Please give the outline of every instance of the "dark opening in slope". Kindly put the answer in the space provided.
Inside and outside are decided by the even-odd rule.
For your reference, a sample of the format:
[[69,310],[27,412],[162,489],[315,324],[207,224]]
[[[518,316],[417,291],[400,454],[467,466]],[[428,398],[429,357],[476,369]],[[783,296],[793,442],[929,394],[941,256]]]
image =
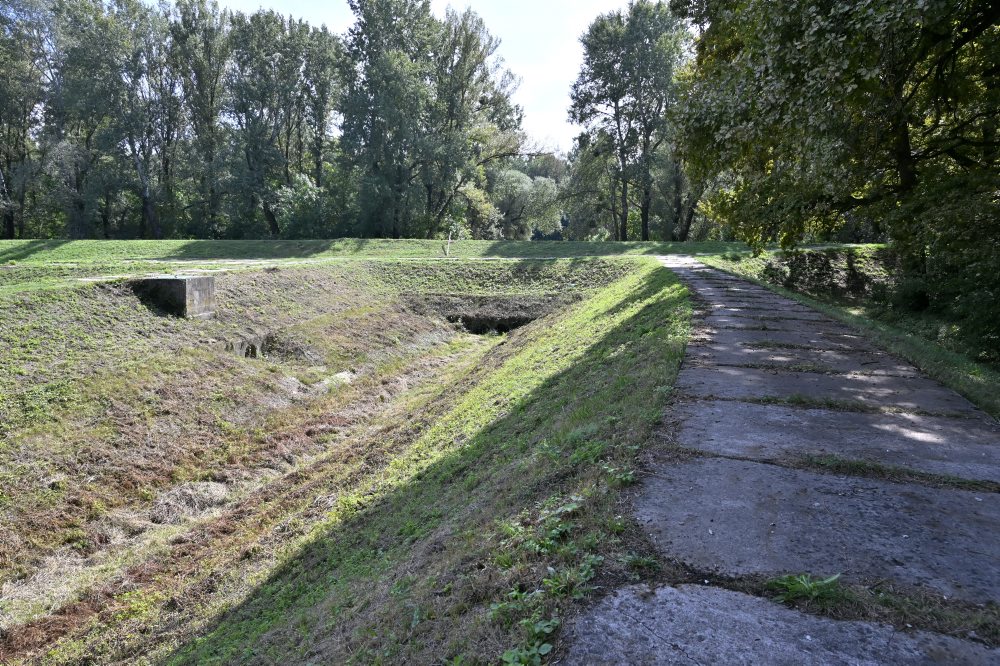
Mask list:
[[503,334],[530,323],[536,317],[522,316],[494,316],[472,315],[455,315],[447,317],[451,323],[460,323],[464,329],[470,333],[478,335],[494,334]]

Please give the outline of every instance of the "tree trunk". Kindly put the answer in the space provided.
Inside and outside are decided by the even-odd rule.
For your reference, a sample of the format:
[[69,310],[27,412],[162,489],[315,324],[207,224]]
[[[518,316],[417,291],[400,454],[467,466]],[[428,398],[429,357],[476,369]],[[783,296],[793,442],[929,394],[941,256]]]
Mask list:
[[[15,223],[14,208],[11,206],[4,209],[3,239],[13,239],[15,232]],[[0,169],[0,204],[5,201],[10,202],[10,198],[8,192],[2,169]]]
[[144,168],[135,143],[130,140],[130,146],[132,150],[133,160],[139,183],[139,195],[141,203],[141,212],[144,231],[148,231],[154,239],[160,240],[163,236],[155,206],[153,202],[149,182],[148,171]]
[[14,210],[11,208],[4,211],[3,221],[4,219],[3,230],[3,238],[8,239],[15,239],[15,217]]
[[280,228],[275,213],[266,201],[262,201],[262,208],[269,227],[269,231],[272,238],[278,238],[280,235]]
[[684,216],[678,228],[678,233],[677,240],[684,242],[688,240],[698,203],[705,189],[704,184],[700,184],[695,187],[689,184],[687,203],[684,209]]
[[[674,161],[673,168],[673,213],[675,232],[679,234],[683,223],[683,175],[680,163],[679,161]],[[675,239],[681,241],[686,240],[686,231],[683,238],[678,237]]]
[[314,150],[315,155],[314,160],[314,181],[317,188],[323,188],[323,147],[324,143],[323,138],[320,136],[315,139]]
[[905,119],[901,119],[895,126],[894,156],[900,181],[900,192],[908,192],[916,186],[917,176],[913,156],[908,125]]
[[109,190],[105,192],[103,205],[101,209],[101,223],[104,239],[110,239],[111,194]]
[[623,176],[621,184],[620,199],[620,225],[619,240],[624,241],[628,241],[628,182]]

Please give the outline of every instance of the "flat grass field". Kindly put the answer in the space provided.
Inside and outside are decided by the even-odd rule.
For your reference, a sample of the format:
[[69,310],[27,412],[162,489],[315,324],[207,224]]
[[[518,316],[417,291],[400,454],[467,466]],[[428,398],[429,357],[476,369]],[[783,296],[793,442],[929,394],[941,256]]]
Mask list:
[[338,239],[331,240],[271,241],[143,240],[121,241],[87,240],[76,241],[48,240],[0,241],[0,264],[12,262],[37,263],[61,262],[105,263],[141,261],[312,259],[339,258],[443,258],[448,248],[449,256],[459,258],[522,258],[557,258],[587,256],[648,255],[679,253],[718,253],[746,249],[745,244],[733,242],[674,243],[662,242],[508,241],[488,241],[464,240],[449,243],[441,240],[389,239]]
[[[455,244],[465,255],[493,253],[494,261],[426,259],[442,244],[400,242],[412,256],[399,258],[375,242],[359,244],[380,256],[337,258],[333,243],[311,246],[334,257],[301,263],[291,250],[253,244],[53,243],[0,245],[6,272],[27,271],[0,295],[0,664],[388,662],[525,663],[560,651],[559,630],[569,613],[602,586],[659,576],[661,568],[643,532],[622,506],[671,391],[688,339],[691,311],[687,291],[638,244],[634,255],[545,260],[503,258],[528,251],[545,256],[535,245]],[[108,275],[148,271],[152,262],[176,259],[183,248],[200,256],[182,267],[217,267],[218,312],[210,321],[164,316],[143,304],[123,280],[78,281],[80,266]],[[524,324],[508,333],[475,334],[459,322],[492,318]],[[223,262],[263,255],[282,260],[234,265]],[[238,354],[251,341],[259,354]]]

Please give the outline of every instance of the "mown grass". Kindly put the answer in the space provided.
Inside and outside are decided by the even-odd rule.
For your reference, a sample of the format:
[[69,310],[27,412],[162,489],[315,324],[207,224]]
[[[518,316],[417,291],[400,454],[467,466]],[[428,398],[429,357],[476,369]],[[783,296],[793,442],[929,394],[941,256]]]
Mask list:
[[[391,411],[358,447],[366,465],[338,472],[302,470],[287,490],[298,502],[274,519],[298,527],[279,550],[261,534],[273,535],[260,511],[250,521],[230,527],[234,542],[206,543],[204,559],[180,581],[166,576],[137,596],[118,596],[106,605],[103,618],[82,635],[52,646],[50,661],[67,663],[84,654],[101,661],[142,654],[174,663],[317,661],[327,663],[495,663],[501,659],[526,664],[550,651],[566,612],[596,586],[634,578],[652,560],[637,525],[625,513],[621,489],[634,482],[637,456],[649,442],[681,362],[689,330],[690,308],[685,291],[670,273],[648,260],[598,292],[504,337],[484,338],[489,350],[429,396],[413,402],[402,412]],[[269,553],[260,569],[254,569],[259,553]],[[211,594],[200,584],[212,577]]]
[[539,258],[563,258],[587,256],[642,255],[739,251],[747,247],[741,243],[711,241],[699,243],[546,241],[486,241],[464,240],[448,243],[442,240],[392,239],[337,239],[331,240],[275,241],[260,240],[242,241],[178,240],[157,241],[45,240],[0,241],[0,264],[17,263],[73,262],[110,264],[130,261],[245,260],[346,258]]
[[[590,581],[602,566],[615,569],[617,488],[632,483],[634,459],[659,416],[683,353],[689,315],[683,289],[663,270],[650,266],[509,343],[514,349],[489,360],[495,365],[390,466],[374,493],[339,499],[342,506],[363,508],[338,514],[317,530],[316,539],[205,637],[174,655],[177,663],[195,663],[210,659],[245,659],[257,655],[301,657],[309,653],[311,638],[294,646],[268,646],[265,636],[295,617],[301,636],[313,636],[332,620],[320,609],[336,599],[351,598],[351,607],[342,609],[339,621],[348,626],[362,618],[369,620],[347,632],[343,656],[361,661],[460,658],[490,661],[500,657],[476,636],[510,636],[506,658],[518,663],[542,652],[566,602],[587,594]],[[364,589],[389,582],[389,595],[372,614],[366,607]],[[420,541],[384,539],[390,534],[428,536],[442,549],[431,556],[421,554]],[[384,543],[381,566],[359,565],[358,555]],[[459,538],[432,539],[443,532]]]
[[[148,309],[125,285],[113,284],[0,296],[0,484],[0,584],[28,579],[49,558],[71,547],[73,556],[97,553],[121,525],[108,525],[108,516],[126,510],[141,515],[155,496],[176,484],[209,479],[229,467],[257,468],[314,451],[322,445],[312,443],[278,452],[261,436],[293,416],[306,398],[326,407],[358,394],[341,386],[334,396],[302,394],[339,373],[364,368],[388,381],[404,373],[403,361],[432,358],[442,342],[461,335],[442,320],[410,308],[411,297],[448,291],[453,281],[461,289],[499,295],[548,296],[568,284],[579,298],[634,269],[634,260],[582,261],[427,262],[414,276],[393,262],[357,262],[348,266],[288,267],[275,271],[246,271],[220,276],[218,284],[219,313],[214,320],[183,320]],[[227,341],[266,332],[280,341],[289,353],[256,360],[238,358],[224,349]],[[8,605],[0,602],[0,622],[7,622]]]
[[1000,418],[1000,371],[990,366],[977,362],[967,354],[943,346],[936,338],[927,335],[927,329],[920,326],[912,326],[898,319],[883,319],[878,308],[858,302],[847,302],[830,297],[811,296],[777,285],[760,271],[764,264],[747,256],[729,255],[713,255],[698,258],[705,264],[740,276],[785,296],[792,298],[829,316],[863,331],[866,335],[888,351],[909,361],[931,377],[954,389],[982,409],[996,418]]

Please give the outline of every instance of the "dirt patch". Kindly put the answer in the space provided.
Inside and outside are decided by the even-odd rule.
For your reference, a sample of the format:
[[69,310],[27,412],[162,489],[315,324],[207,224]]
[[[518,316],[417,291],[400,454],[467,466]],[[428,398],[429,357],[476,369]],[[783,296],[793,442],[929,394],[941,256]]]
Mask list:
[[228,489],[225,484],[214,482],[192,482],[179,485],[165,492],[155,501],[150,513],[150,521],[159,524],[176,524],[182,522],[184,518],[197,515],[211,508],[222,505],[228,496]]

